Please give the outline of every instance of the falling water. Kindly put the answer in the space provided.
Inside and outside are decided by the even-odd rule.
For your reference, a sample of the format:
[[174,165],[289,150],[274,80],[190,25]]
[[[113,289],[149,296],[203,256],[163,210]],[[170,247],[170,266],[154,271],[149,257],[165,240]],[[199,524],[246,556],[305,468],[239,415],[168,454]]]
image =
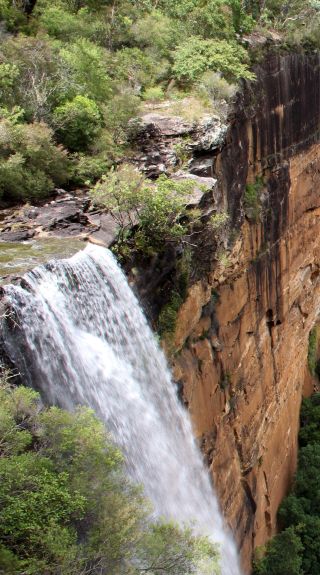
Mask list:
[[193,438],[188,415],[178,401],[163,354],[159,348],[134,295],[111,253],[103,248],[90,245],[70,259],[51,262],[26,274],[20,286],[6,286],[5,298],[13,312],[10,321],[5,321],[3,329],[6,351],[20,371],[42,394],[48,402],[58,404],[69,409],[78,403],[90,405],[106,423],[124,452],[133,477],[143,484],[146,493],[152,501],[157,514],[175,519],[181,523],[195,522],[199,531],[208,534],[220,545],[222,575],[240,575],[236,550],[231,536],[225,528],[210,481]]

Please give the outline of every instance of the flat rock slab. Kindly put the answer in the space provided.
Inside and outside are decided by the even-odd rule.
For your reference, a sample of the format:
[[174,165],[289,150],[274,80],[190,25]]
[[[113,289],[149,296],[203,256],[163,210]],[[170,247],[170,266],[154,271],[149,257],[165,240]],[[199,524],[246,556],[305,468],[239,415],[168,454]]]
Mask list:
[[[145,114],[140,119],[135,138],[135,145],[138,152],[134,159],[134,164],[150,178],[154,179],[163,174],[172,174],[177,167],[182,164],[179,154],[179,147],[186,152],[192,161],[205,155],[209,162],[204,166],[194,167],[194,172],[200,175],[212,176],[213,170],[213,157],[223,145],[227,128],[220,117],[206,113],[199,121],[189,121],[181,116],[174,116],[154,112]],[[184,105],[188,106],[187,100]]]
[[196,128],[196,122],[189,122],[179,116],[167,116],[162,114],[154,113],[150,113],[142,116],[140,122],[140,126],[139,126],[142,131],[151,131],[152,129],[156,130],[163,136],[171,137],[174,136],[180,136],[192,133]]
[[0,241],[5,242],[19,242],[26,241],[30,239],[35,235],[35,231],[34,230],[26,229],[21,229],[14,231],[10,231],[4,232],[0,234]]
[[69,237],[82,236],[88,234],[96,229],[96,226],[89,220],[87,211],[89,206],[89,198],[85,195],[78,197],[66,194],[42,206],[33,206],[27,205],[17,210],[6,210],[3,216],[0,226],[0,242],[14,242],[27,240],[35,236],[39,237],[44,236]]
[[36,223],[45,229],[51,229],[67,222],[79,222],[80,217],[82,213],[81,206],[78,201],[73,201],[61,205],[61,203],[42,208],[40,212],[35,218]]

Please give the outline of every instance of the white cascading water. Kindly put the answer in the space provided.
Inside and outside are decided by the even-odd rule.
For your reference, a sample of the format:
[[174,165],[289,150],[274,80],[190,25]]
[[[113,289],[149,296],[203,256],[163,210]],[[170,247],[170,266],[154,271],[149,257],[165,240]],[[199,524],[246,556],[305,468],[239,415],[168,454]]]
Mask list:
[[103,247],[90,245],[68,260],[53,261],[26,274],[21,286],[5,286],[3,295],[13,313],[8,322],[4,321],[3,334],[7,353],[24,376],[39,389],[46,400],[69,409],[78,404],[90,405],[106,423],[124,452],[130,471],[136,480],[144,485],[145,493],[152,500],[156,514],[177,520],[181,524],[194,522],[197,530],[209,536],[220,545],[222,575],[240,575],[236,548],[231,535],[225,528],[216,497],[194,440],[188,415],[178,400],[163,353],[159,348],[135,297],[111,253]]

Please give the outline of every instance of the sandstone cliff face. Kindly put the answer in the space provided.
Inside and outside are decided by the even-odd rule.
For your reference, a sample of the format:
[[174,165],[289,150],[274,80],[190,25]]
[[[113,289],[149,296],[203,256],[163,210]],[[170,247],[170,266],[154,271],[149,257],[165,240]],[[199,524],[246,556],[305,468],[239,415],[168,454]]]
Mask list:
[[[246,570],[250,569],[253,548],[264,543],[275,531],[278,506],[290,487],[296,466],[299,411],[306,375],[308,335],[318,318],[320,307],[320,153],[319,135],[320,125],[320,61],[318,55],[293,54],[283,56],[271,54],[257,70],[257,83],[245,89],[228,132],[225,145],[216,158],[215,169],[221,192],[227,201],[233,227],[238,233],[227,262],[220,264],[192,286],[187,299],[179,311],[175,340],[174,372],[191,415],[195,432],[208,461],[225,516],[237,536]],[[256,182],[257,175],[260,179],[257,188],[259,215],[255,218],[245,216],[244,207],[245,185]]]

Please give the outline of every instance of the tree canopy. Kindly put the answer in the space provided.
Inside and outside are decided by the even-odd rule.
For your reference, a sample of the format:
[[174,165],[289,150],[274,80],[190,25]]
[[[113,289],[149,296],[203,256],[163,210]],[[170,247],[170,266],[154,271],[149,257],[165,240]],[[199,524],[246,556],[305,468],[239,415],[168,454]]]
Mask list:
[[301,427],[299,435],[300,448],[299,452],[298,467],[292,492],[281,504],[278,514],[279,524],[283,530],[266,544],[266,548],[259,551],[254,571],[255,575],[317,575],[320,571],[320,505],[319,492],[320,456],[320,433],[319,394],[315,394],[310,398],[304,399],[301,408]]
[[7,575],[75,575],[81,573],[89,575],[137,575],[147,572],[154,575],[159,572],[170,575],[185,575],[197,573],[200,564],[205,563],[212,573],[218,573],[216,547],[205,537],[196,536],[190,528],[152,518],[150,505],[143,495],[142,489],[131,482],[126,475],[123,465],[123,458],[102,424],[88,408],[78,407],[73,414],[55,407],[43,408],[37,393],[25,387],[12,387],[6,375],[1,381],[0,396],[0,572]]

